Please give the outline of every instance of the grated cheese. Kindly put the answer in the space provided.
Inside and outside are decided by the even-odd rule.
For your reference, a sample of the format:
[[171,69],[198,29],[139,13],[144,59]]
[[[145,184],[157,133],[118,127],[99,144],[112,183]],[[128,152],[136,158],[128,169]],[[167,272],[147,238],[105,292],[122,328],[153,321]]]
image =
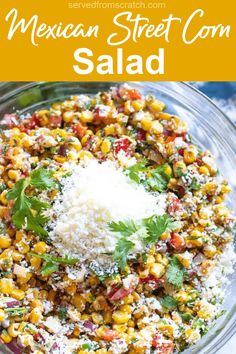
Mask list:
[[[107,262],[107,255],[104,253],[111,253],[114,251],[118,236],[109,230],[108,223],[113,220],[117,221],[130,219],[137,220],[154,215],[164,215],[166,206],[165,199],[165,195],[154,195],[146,191],[143,186],[138,185],[131,181],[115,163],[110,161],[100,163],[95,160],[91,160],[83,165],[74,165],[72,168],[72,175],[65,180],[65,184],[62,191],[62,195],[58,197],[53,207],[53,214],[57,215],[55,221],[51,223],[52,229],[50,236],[55,246],[60,254],[77,257],[82,261],[91,261],[98,258]],[[134,253],[140,252],[140,245],[137,241],[137,249],[134,248]]]

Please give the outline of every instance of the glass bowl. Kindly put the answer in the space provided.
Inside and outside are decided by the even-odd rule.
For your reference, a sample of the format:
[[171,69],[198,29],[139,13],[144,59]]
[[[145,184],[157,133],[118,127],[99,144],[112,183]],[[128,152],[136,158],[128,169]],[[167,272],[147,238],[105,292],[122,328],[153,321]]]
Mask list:
[[[212,101],[198,91],[187,84],[182,82],[130,82],[132,86],[139,89],[145,94],[152,94],[162,101],[166,103],[168,112],[178,115],[188,124],[193,139],[201,148],[210,150],[215,156],[219,169],[222,174],[230,183],[232,190],[228,203],[232,210],[236,211],[236,180],[235,176],[236,156],[236,128],[220,109],[215,106]],[[23,114],[36,110],[42,107],[48,106],[51,102],[60,101],[71,95],[78,94],[93,94],[102,90],[106,90],[111,86],[117,85],[117,82],[49,82],[15,83],[0,83],[0,120],[5,113],[10,113],[17,111]],[[231,285],[227,291],[227,295],[223,304],[223,308],[227,310],[226,314],[217,320],[215,326],[195,345],[185,351],[184,353],[212,354],[217,352],[236,332],[236,299],[234,295],[236,292],[236,275],[235,273],[230,277]],[[4,353],[12,353],[5,348],[0,346],[0,350]]]

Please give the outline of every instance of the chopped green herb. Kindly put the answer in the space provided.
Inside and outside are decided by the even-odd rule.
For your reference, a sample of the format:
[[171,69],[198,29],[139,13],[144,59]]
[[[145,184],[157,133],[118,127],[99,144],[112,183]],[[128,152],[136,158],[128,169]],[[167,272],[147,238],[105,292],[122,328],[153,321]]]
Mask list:
[[170,310],[174,309],[176,306],[177,308],[178,302],[174,297],[168,295],[164,297],[160,300],[162,306],[167,309]]
[[182,286],[184,278],[184,270],[181,264],[176,257],[173,257],[170,262],[166,275],[167,281],[174,286],[174,287],[179,288]]
[[49,204],[41,201],[34,197],[28,197],[26,194],[26,190],[28,186],[33,186],[39,189],[48,189],[52,188],[55,184],[52,178],[52,173],[42,168],[34,170],[29,177],[17,181],[13,188],[8,192],[6,196],[7,200],[15,200],[12,210],[12,220],[15,227],[19,229],[25,226],[26,230],[33,231],[37,234],[46,237],[48,233],[43,227],[48,220],[49,219],[42,215],[42,210],[49,208]]
[[186,313],[182,314],[181,315],[181,316],[183,320],[183,321],[188,322],[192,319],[192,316],[190,314]]
[[114,260],[116,261],[121,269],[124,269],[127,263],[127,259],[128,255],[133,248],[134,247],[134,243],[130,241],[123,237],[121,237],[118,241],[116,245],[115,251],[113,255]]
[[66,307],[60,307],[58,313],[58,314],[60,320],[65,320],[67,317],[67,312],[68,312]]
[[41,269],[40,273],[44,276],[47,276],[53,273],[58,271],[59,269],[59,268],[58,264],[55,264],[51,262],[47,262]]
[[146,179],[145,184],[148,188],[154,191],[162,192],[166,191],[168,183],[171,177],[171,175],[166,174],[166,170],[169,166],[168,164],[164,164],[159,166],[155,169],[156,170],[150,171],[152,176]]
[[144,224],[147,230],[147,236],[145,240],[148,244],[155,243],[164,232],[170,231],[177,228],[178,224],[175,222],[167,215],[157,216],[155,215],[149,218],[145,219],[144,220]]
[[146,166],[147,162],[144,158],[143,160],[131,166],[126,169],[126,173],[128,174],[129,178],[137,183],[141,183],[141,174],[147,170]]
[[196,176],[195,178],[194,176],[189,187],[189,190],[199,190],[200,188],[200,184],[198,183],[197,182]]
[[127,239],[134,234],[144,243],[144,247],[149,244],[155,243],[164,232],[172,230],[178,227],[178,224],[171,219],[168,215],[159,216],[153,215],[155,216],[137,221],[129,220],[116,222],[112,222],[108,224],[111,231],[115,232],[120,233],[121,236],[118,241],[116,247],[115,252],[113,256],[114,258],[122,269],[126,266],[127,260],[128,255],[133,248],[134,247],[134,243]]
[[39,254],[31,252],[30,251],[29,255],[42,259],[46,262],[42,268],[41,269],[41,273],[43,276],[47,276],[59,270],[59,264],[63,264],[72,265],[77,264],[79,260],[78,259],[65,257],[65,258],[60,257],[56,257],[49,254]]
[[79,262],[79,259],[66,257],[62,258],[63,257],[56,257],[52,255],[48,254],[39,254],[31,252],[30,251],[29,255],[42,259],[48,262],[64,264],[73,265]]
[[91,350],[92,348],[91,344],[89,343],[83,343],[85,344],[81,344],[83,345],[81,346],[83,350]]
[[109,227],[111,231],[115,232],[119,232],[122,236],[127,237],[131,236],[133,234],[139,230],[139,225],[138,223],[133,221],[134,220],[125,220],[127,221],[111,222],[109,223]]

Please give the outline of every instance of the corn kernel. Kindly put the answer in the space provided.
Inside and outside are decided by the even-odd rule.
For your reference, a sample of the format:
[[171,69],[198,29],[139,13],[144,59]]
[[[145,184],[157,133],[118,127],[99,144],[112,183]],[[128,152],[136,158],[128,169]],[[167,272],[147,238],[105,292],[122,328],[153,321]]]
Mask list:
[[131,317],[132,316],[128,313],[126,313],[122,311],[116,310],[118,311],[114,311],[112,315],[113,320],[118,324],[120,324],[127,323]]
[[34,251],[35,253],[42,254],[46,252],[47,250],[47,244],[45,242],[41,241],[37,243],[34,247]]
[[101,151],[105,154],[106,154],[110,151],[111,147],[111,142],[108,140],[106,139],[102,142],[101,147]]
[[80,312],[84,311],[85,307],[86,300],[79,294],[75,294],[72,301],[75,306],[77,307]]
[[146,117],[142,118],[141,122],[141,126],[143,130],[148,131],[149,131],[152,125],[152,121],[151,117]]
[[4,190],[0,195],[0,201],[3,205],[7,205],[8,203],[7,199],[6,198],[7,190]]
[[100,314],[95,312],[91,314],[92,318],[92,319],[94,323],[99,325],[103,323],[103,316]]
[[15,170],[9,170],[8,173],[8,177],[13,180],[16,181],[18,178],[19,180],[19,172]]
[[3,309],[0,309],[0,322],[2,322],[6,317],[5,313]]
[[162,264],[158,263],[154,263],[151,267],[150,270],[150,274],[156,277],[157,278],[163,277],[161,276],[164,275],[165,271],[165,267]]
[[165,104],[162,102],[155,99],[154,99],[149,106],[152,112],[157,113],[161,112],[165,108]]
[[67,111],[63,113],[62,117],[65,122],[68,123],[72,122],[74,120],[75,116],[73,111]]
[[1,235],[0,238],[0,248],[5,249],[10,247],[11,245],[11,238],[7,235]]
[[30,260],[30,263],[32,267],[36,270],[38,270],[42,262],[42,260],[40,258],[32,256]]
[[180,303],[184,303],[188,301],[188,295],[186,291],[179,291],[176,295],[175,293],[175,297]]
[[17,262],[21,261],[24,257],[24,255],[23,255],[19,252],[15,250],[14,250],[12,254],[12,257],[13,261]]
[[13,283],[12,279],[2,278],[0,280],[0,292],[4,294],[11,294],[11,293],[13,289]]
[[201,166],[199,168],[199,173],[204,175],[209,176],[210,174],[210,172],[207,166],[205,165]]
[[197,154],[198,153],[196,147],[192,145],[191,145],[186,149],[184,149],[184,159],[185,163],[190,164],[194,162],[196,160]]
[[19,328],[19,324],[17,323],[12,323],[8,328],[7,330],[9,335],[14,338],[18,336],[20,333],[18,329]]
[[158,122],[160,121],[155,120],[157,121],[153,121],[151,125],[150,132],[150,133],[155,135],[159,135],[163,133],[163,126]]
[[93,114],[91,111],[87,110],[86,111],[82,111],[80,116],[80,120],[84,123],[91,123],[93,120],[94,119]]
[[131,295],[133,294],[128,294],[130,295],[125,296],[123,299],[124,304],[131,304],[134,300],[133,296]]
[[12,337],[10,336],[6,330],[3,330],[0,336],[0,337],[3,341],[3,342],[7,344],[11,342],[12,341]]
[[79,158],[82,160],[93,159],[94,157],[92,153],[88,151],[84,151],[84,150],[79,153]]
[[20,301],[24,299],[25,294],[24,291],[23,291],[19,289],[13,289],[11,292],[11,296],[16,299]]
[[16,244],[16,245],[19,251],[23,254],[25,254],[29,252],[30,250],[30,248],[28,244],[23,241],[21,241]]
[[41,312],[39,308],[35,308],[31,311],[30,316],[30,322],[34,324],[37,324],[40,320],[42,317],[42,316]]
[[115,136],[116,134],[116,129],[114,125],[112,123],[111,125],[107,125],[104,130],[105,131],[105,135],[107,136],[112,135],[110,136]]
[[136,112],[137,112],[144,109],[145,105],[145,101],[141,100],[136,100],[132,102],[132,106]]
[[214,245],[206,245],[203,250],[204,255],[209,258],[213,258],[216,255],[217,251],[216,246]]

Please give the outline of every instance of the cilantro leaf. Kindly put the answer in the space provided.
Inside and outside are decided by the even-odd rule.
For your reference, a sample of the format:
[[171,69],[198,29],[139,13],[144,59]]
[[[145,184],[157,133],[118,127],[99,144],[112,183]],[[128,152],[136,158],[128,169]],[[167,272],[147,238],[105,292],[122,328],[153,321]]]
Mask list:
[[76,264],[79,260],[78,259],[65,257],[65,258],[60,257],[56,257],[52,255],[48,254],[39,254],[31,252],[30,251],[29,255],[42,259],[46,262],[45,263],[41,269],[41,273],[43,276],[47,276],[59,270],[59,264],[63,264],[72,265]]
[[192,319],[192,318],[191,314],[187,313],[183,313],[182,315],[181,313],[181,316],[183,320],[183,321],[188,322]]
[[137,232],[139,228],[139,224],[130,219],[128,220],[115,222],[113,221],[108,224],[111,231],[120,233],[121,234],[126,237],[128,237]]
[[178,304],[178,301],[173,297],[169,295],[168,295],[164,297],[160,300],[162,306],[167,309],[170,310],[174,309]]
[[165,231],[169,231],[177,228],[178,224],[171,219],[168,215],[153,215],[151,217],[137,221],[131,220],[122,221],[114,222],[110,222],[108,225],[111,231],[115,232],[120,234],[121,236],[118,240],[113,257],[117,262],[119,266],[123,269],[127,263],[127,259],[128,255],[134,246],[134,243],[128,239],[128,238],[134,234],[145,245],[155,243],[159,238]]
[[151,177],[147,178],[147,179],[145,182],[146,186],[153,191],[164,192],[167,188],[168,183],[171,177],[171,175],[167,175],[166,171],[169,166],[169,165],[165,163],[165,164],[159,166],[151,172]]
[[146,159],[143,159],[143,160],[127,168],[126,171],[130,179],[134,181],[139,184],[140,182],[141,184],[141,173],[146,171],[147,170],[146,166],[147,162]]
[[40,272],[43,276],[47,276],[53,273],[58,271],[59,269],[59,268],[58,264],[55,264],[51,262],[46,263],[43,267],[42,267]]
[[29,255],[42,259],[48,262],[64,264],[73,265],[77,263],[78,263],[79,260],[75,258],[64,257],[56,257],[52,255],[48,254],[39,254],[31,252],[30,251]]
[[13,188],[7,193],[6,197],[8,201],[15,200],[15,202],[12,208],[12,219],[14,226],[18,229],[25,227],[29,231],[33,231],[37,234],[41,236],[47,236],[48,234],[46,230],[45,231],[43,227],[48,220],[45,216],[41,214],[42,211],[50,207],[50,204],[39,200],[38,198],[26,196],[26,191],[28,186],[33,186],[39,189],[48,189],[52,188],[56,184],[52,178],[52,172],[46,170],[41,168],[31,172],[30,176],[26,178],[20,180],[16,182]]
[[197,181],[196,177],[193,177],[193,178],[190,185],[189,186],[189,190],[199,190],[201,186],[199,185],[201,184],[197,183]]
[[65,320],[67,317],[67,312],[68,312],[66,307],[61,306],[59,309],[58,314],[59,319],[61,320]]
[[184,270],[181,264],[177,258],[175,257],[174,256],[171,260],[167,270],[166,275],[167,281],[171,284],[176,288],[180,288],[182,286],[184,278]]
[[118,241],[116,245],[115,251],[113,255],[113,258],[118,264],[121,269],[124,269],[127,264],[127,258],[129,253],[132,249],[134,247],[134,243],[128,240],[123,237],[121,237]]
[[30,180],[31,184],[32,185],[39,189],[50,189],[54,187],[55,185],[55,183],[53,179],[52,180],[53,172],[51,171],[49,171],[43,168],[38,168],[40,169],[33,170],[30,176]]
[[155,243],[160,237],[164,232],[170,231],[176,229],[178,226],[178,224],[172,220],[167,214],[160,216],[155,215],[149,218],[143,220],[146,227],[148,235],[145,239],[145,240],[148,244]]

